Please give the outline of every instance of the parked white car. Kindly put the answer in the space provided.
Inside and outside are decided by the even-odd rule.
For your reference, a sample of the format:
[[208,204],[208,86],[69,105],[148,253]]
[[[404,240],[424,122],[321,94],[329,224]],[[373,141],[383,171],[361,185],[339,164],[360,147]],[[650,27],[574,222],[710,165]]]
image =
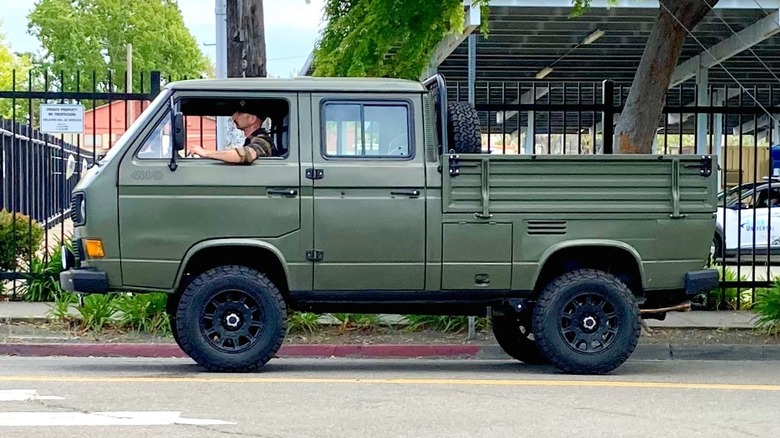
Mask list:
[[771,180],[765,178],[764,181],[748,183],[721,193],[718,202],[716,231],[713,242],[713,253],[717,258],[734,256],[738,253],[749,254],[766,254],[770,252],[780,252],[780,179],[773,178]]

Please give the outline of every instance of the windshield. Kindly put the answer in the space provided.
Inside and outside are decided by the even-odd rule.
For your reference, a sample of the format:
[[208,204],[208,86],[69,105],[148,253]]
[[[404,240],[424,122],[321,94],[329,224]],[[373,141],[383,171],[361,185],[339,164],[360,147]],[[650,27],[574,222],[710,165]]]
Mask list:
[[718,196],[719,205],[721,204],[725,196],[726,205],[730,205],[740,197],[740,195],[745,196],[751,189],[752,183],[750,186],[746,185],[733,187],[725,192],[721,192]]
[[163,89],[140,115],[136,120],[109,150],[105,156],[98,162],[99,167],[108,163],[119,153],[123,150],[129,138],[132,138],[148,121],[152,114],[154,114],[161,105],[165,105],[170,95],[170,89]]

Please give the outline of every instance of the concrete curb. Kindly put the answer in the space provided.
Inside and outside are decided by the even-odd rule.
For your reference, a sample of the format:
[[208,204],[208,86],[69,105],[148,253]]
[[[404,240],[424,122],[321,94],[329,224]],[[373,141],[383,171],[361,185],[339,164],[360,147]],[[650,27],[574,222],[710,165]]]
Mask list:
[[[512,360],[498,345],[390,345],[324,345],[291,344],[282,346],[277,356],[281,358],[418,358]],[[76,357],[134,357],[157,358],[183,358],[187,357],[175,343],[112,343],[99,344],[77,343],[0,343],[0,355],[30,357],[51,357],[55,356]],[[639,345],[629,360],[702,360],[725,361],[780,361],[780,345],[706,345],[686,346],[660,345]]]

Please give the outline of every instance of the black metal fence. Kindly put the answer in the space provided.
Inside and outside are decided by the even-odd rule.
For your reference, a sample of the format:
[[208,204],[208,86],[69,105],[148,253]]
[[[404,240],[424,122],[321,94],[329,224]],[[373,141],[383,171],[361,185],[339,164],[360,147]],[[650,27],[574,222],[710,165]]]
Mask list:
[[0,118],[0,167],[3,176],[0,191],[0,209],[28,216],[38,223],[47,225],[47,228],[62,223],[68,208],[69,196],[83,171],[93,163],[93,157],[78,147],[52,135],[42,133],[29,125],[21,125],[13,121]]
[[[0,91],[0,214],[0,299],[22,299],[29,280],[42,280],[53,271],[49,264],[59,263],[58,244],[73,235],[70,220],[70,194],[85,171],[109,149],[159,92],[164,79],[159,72],[137,75],[131,88],[126,76],[116,82],[111,73],[101,76],[93,73],[91,77],[80,75],[52,77],[45,73],[35,77],[32,71],[24,78],[18,78],[15,71],[12,76],[13,89]],[[74,131],[56,127],[44,133],[42,104],[79,105],[84,125]],[[85,83],[91,83],[90,90],[83,91]],[[138,88],[137,93],[123,91]]]
[[[772,208],[780,199],[780,91],[776,85],[711,85],[702,90],[694,83],[685,83],[669,89],[652,152],[662,154],[717,154],[720,168],[717,174],[720,190],[717,229],[713,236],[711,261],[721,270],[721,287],[705,304],[711,308],[743,308],[754,305],[757,289],[772,286],[780,271],[780,207]],[[476,82],[471,94],[466,82],[449,83],[448,93],[454,100],[465,101],[471,97],[480,115],[484,153],[513,154],[580,154],[613,153],[615,137],[614,128],[627,100],[631,85],[606,81],[595,83],[571,83],[530,81],[523,83]]]

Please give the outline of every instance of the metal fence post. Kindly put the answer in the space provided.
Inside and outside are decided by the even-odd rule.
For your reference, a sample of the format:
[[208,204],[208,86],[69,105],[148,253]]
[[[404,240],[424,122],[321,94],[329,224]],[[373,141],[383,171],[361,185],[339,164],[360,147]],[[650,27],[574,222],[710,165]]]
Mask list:
[[[471,105],[475,105],[475,92],[476,70],[476,45],[477,41],[476,34],[472,32],[468,37],[468,100]],[[472,340],[476,338],[476,320],[474,316],[468,316],[468,339]],[[490,141],[488,137],[488,145]]]
[[610,80],[604,80],[602,90],[603,117],[602,121],[603,129],[603,154],[613,154],[614,128],[613,123],[615,111],[614,102],[614,83]]
[[152,71],[150,74],[150,78],[151,86],[150,94],[153,98],[158,95],[161,89],[161,71]]

